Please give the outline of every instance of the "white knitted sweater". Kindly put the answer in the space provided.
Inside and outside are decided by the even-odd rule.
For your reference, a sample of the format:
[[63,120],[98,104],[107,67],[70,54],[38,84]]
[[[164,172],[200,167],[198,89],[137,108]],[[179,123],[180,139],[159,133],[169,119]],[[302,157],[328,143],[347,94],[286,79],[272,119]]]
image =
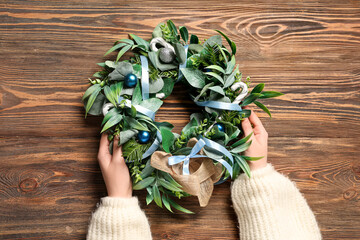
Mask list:
[[[240,175],[233,183],[231,189],[233,205],[238,217],[240,240],[316,240],[321,239],[320,231],[314,216],[306,201],[293,182],[283,175],[277,172],[270,163],[264,168],[253,171],[250,179],[244,174]],[[102,203],[93,215],[88,231],[87,240],[121,240],[134,239],[138,240],[147,239],[152,239],[148,221],[144,213],[140,208],[136,197],[128,198],[112,198],[106,197],[101,199]]]

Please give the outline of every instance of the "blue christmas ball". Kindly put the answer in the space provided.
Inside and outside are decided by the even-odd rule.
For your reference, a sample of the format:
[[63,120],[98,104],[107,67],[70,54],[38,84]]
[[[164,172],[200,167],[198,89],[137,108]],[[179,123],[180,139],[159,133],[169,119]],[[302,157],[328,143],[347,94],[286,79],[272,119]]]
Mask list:
[[220,123],[217,123],[213,126],[217,126],[218,130],[222,132],[226,131],[225,130],[225,126],[224,125]]
[[150,139],[151,135],[150,132],[146,131],[139,131],[138,134],[138,141],[141,143],[147,143]]
[[130,73],[131,74],[127,74],[125,77],[125,86],[129,88],[135,87],[137,83],[137,76],[134,74]]

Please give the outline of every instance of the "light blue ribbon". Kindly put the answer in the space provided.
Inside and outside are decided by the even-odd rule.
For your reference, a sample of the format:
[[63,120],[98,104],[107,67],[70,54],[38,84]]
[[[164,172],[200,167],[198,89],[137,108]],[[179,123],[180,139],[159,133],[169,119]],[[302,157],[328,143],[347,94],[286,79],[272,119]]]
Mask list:
[[145,100],[149,99],[149,78],[148,65],[148,61],[146,57],[141,55],[140,56],[142,71],[141,81],[142,95],[143,100]]
[[[136,111],[141,113],[152,119],[154,122],[155,116],[155,112],[144,107],[139,105],[132,105],[135,107]],[[131,101],[120,96],[118,96],[118,100],[119,104],[122,100],[125,100],[125,106],[129,108],[131,108]]]
[[194,146],[191,151],[189,155],[185,156],[186,155],[181,155],[173,156],[169,157],[168,162],[169,165],[174,165],[183,162],[183,175],[188,175],[190,174],[189,169],[190,159],[193,158],[207,157],[212,159],[222,164],[229,172],[232,178],[232,171],[233,173],[232,167],[229,163],[222,159],[217,159],[204,155],[199,155],[197,154],[205,145],[213,149],[222,153],[229,158],[232,163],[234,162],[233,158],[230,152],[225,148],[221,145],[213,141],[208,139],[201,136],[199,140]]
[[162,141],[162,139],[161,135],[158,130],[157,133],[157,135],[154,141],[147,151],[142,155],[142,159],[144,159],[151,155],[157,150],[159,146]]
[[241,113],[242,109],[238,104],[232,103],[228,103],[216,101],[201,101],[203,102],[198,101],[194,101],[196,105],[204,107],[208,107],[213,108],[224,110],[239,111],[240,111]]
[[197,155],[197,154],[205,145],[205,141],[201,139],[194,145],[189,155],[185,156],[186,155],[182,155],[172,156],[168,158],[168,164],[170,165],[174,165],[183,162],[183,175],[188,175],[190,174],[189,169],[190,158],[195,158],[208,157],[204,155]]
[[155,119],[155,112],[144,107],[139,105],[134,105],[135,109],[139,112],[145,115],[150,118],[154,121]]
[[186,58],[184,63],[179,65],[179,72],[178,78],[176,82],[178,82],[182,77],[183,76],[181,71],[180,69],[182,68],[186,68],[187,61],[187,57],[188,49],[189,45],[185,45],[184,47],[185,51],[185,54]]

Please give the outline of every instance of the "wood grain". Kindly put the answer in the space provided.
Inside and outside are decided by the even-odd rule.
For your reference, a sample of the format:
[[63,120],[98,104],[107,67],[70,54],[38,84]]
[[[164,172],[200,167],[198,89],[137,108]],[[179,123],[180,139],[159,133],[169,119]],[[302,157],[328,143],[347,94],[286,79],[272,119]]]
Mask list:
[[[280,91],[287,94],[279,98],[264,101],[273,113],[272,119],[260,114],[269,134],[269,159],[278,170],[293,179],[308,201],[318,220],[324,239],[360,239],[360,93],[360,2],[355,0],[286,1],[236,0],[213,1],[115,1],[75,0],[70,2],[60,1],[8,1],[0,0],[0,126],[0,239],[84,239],[89,218],[97,203],[106,193],[96,158],[101,120],[95,117],[84,118],[81,96],[87,87],[86,79],[98,69],[95,63],[103,61],[102,56],[115,41],[133,33],[147,39],[158,22],[171,18],[178,25],[184,25],[203,40],[214,34],[213,28],[226,33],[238,45],[237,62],[244,76],[250,76],[254,85],[264,81],[268,90]],[[230,182],[216,187],[208,208],[200,208],[193,197],[183,203],[197,215],[170,214],[152,205],[145,207],[144,192],[136,192],[150,221],[154,239],[238,239],[237,221],[230,202]],[[181,86],[177,86],[172,96],[168,98],[157,116],[157,121],[168,121],[174,124],[177,132],[186,124],[191,113],[197,111]]]

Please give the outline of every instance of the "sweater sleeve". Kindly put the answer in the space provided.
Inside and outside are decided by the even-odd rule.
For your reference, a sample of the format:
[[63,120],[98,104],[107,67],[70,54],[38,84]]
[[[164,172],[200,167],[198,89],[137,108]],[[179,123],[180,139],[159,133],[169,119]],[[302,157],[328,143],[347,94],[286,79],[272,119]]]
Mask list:
[[253,171],[249,179],[244,173],[238,177],[233,183],[231,187],[232,202],[238,218],[240,235],[241,240],[310,240],[316,240],[321,239],[321,234],[317,223],[315,217],[302,194],[298,190],[294,182],[285,176],[277,172],[269,162],[266,167]]
[[140,209],[137,197],[127,198],[117,198],[105,197],[101,199],[101,203],[97,210],[93,213],[91,221],[88,229],[87,240],[127,240],[129,239],[146,240],[152,239],[149,224],[144,212]]

